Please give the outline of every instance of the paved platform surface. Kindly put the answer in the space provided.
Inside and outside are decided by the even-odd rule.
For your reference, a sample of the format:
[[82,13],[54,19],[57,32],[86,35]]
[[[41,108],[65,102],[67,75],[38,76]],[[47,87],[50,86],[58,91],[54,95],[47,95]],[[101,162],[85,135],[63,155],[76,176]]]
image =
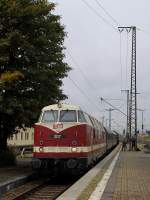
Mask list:
[[2,194],[10,190],[23,184],[28,181],[28,180],[32,178],[32,174],[31,161],[30,159],[20,159],[18,160],[17,161],[17,165],[13,167],[10,167],[0,168],[0,200],[2,195]]
[[150,154],[146,154],[142,151],[135,152],[133,151],[128,151],[124,152],[121,152],[118,160],[110,178],[102,196],[101,200],[150,200]]
[[30,164],[31,160],[27,159],[20,159],[19,161],[18,159],[17,166],[12,167],[0,168],[0,185],[4,183],[5,182],[9,181],[21,176],[27,175],[32,172],[32,169]]

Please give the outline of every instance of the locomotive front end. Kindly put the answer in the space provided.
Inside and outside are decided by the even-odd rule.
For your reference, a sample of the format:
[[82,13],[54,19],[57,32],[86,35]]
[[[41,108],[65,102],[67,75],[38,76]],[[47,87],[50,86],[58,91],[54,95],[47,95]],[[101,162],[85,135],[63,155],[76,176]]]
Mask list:
[[78,107],[74,106],[69,106],[65,104],[60,105],[59,103],[54,105],[48,106],[43,109],[38,123],[35,124],[34,129],[34,148],[33,157],[34,155],[33,166],[34,168],[50,170],[64,171],[83,168],[83,165],[86,164],[86,160],[88,151],[86,147],[86,129],[87,129],[84,117]]

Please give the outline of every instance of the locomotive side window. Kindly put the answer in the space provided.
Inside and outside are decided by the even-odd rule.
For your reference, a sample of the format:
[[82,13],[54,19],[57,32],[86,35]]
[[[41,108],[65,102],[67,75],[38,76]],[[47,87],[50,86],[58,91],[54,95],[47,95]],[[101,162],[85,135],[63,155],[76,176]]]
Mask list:
[[92,127],[92,123],[88,114],[86,113],[84,113],[85,118],[87,123],[91,125]]
[[98,120],[95,120],[95,122],[97,130],[99,130],[99,125]]
[[58,121],[63,122],[77,122],[77,115],[75,110],[61,110],[60,113],[60,120]]
[[58,111],[56,110],[47,110],[49,111],[45,111],[43,114],[41,122],[46,123],[53,122],[57,122],[58,116]]
[[86,122],[86,121],[85,117],[82,111],[78,111],[78,121],[81,122]]
[[95,128],[94,120],[90,115],[89,117],[93,127]]

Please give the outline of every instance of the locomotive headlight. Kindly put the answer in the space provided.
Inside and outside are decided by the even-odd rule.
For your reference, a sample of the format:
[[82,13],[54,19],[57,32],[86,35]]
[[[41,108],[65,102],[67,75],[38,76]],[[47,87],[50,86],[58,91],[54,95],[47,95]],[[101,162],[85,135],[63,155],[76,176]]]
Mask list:
[[76,147],[72,147],[72,152],[77,152],[77,148]]
[[43,152],[44,151],[43,147],[39,147],[39,152]]

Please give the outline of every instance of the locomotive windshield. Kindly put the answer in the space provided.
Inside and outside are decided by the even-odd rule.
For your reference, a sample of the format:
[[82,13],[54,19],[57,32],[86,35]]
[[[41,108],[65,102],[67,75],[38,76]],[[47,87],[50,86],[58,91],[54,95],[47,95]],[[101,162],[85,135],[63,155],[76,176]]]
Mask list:
[[58,111],[56,110],[47,110],[49,111],[44,111],[41,122],[45,123],[56,122],[57,122],[58,118]]
[[76,111],[74,110],[61,110],[60,113],[60,120],[58,121],[63,122],[77,122],[77,118]]

